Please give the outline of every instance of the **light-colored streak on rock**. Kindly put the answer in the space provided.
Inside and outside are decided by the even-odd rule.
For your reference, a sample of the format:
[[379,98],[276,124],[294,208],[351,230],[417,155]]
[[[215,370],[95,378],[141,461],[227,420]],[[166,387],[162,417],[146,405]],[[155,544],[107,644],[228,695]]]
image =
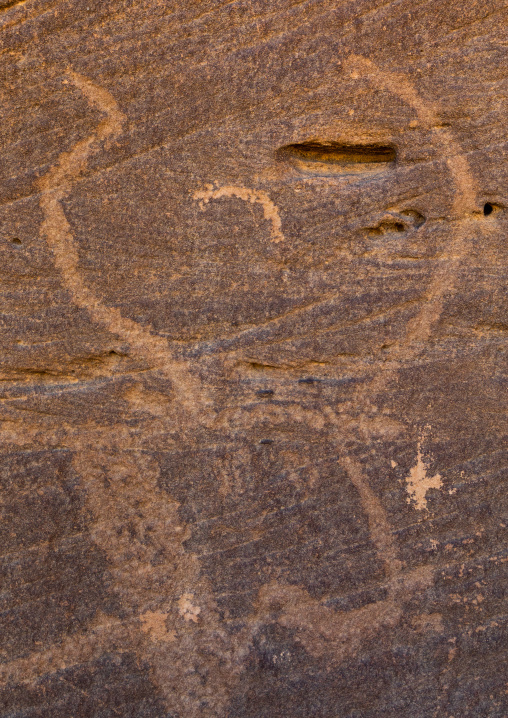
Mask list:
[[50,673],[101,658],[105,652],[113,652],[120,653],[132,651],[133,639],[137,629],[128,621],[108,617],[102,614],[94,622],[85,633],[79,632],[73,635],[65,637],[49,649],[39,651],[35,650],[28,657],[22,658],[0,665],[0,683],[4,684],[13,683],[32,683],[45,674]]
[[427,299],[418,315],[410,322],[403,340],[394,346],[391,351],[394,358],[406,359],[408,348],[422,343],[428,340],[432,329],[442,314],[445,297],[453,293],[458,269],[468,249],[467,231],[472,225],[476,197],[474,180],[467,161],[461,148],[449,130],[439,126],[440,120],[438,107],[433,103],[421,98],[410,82],[403,76],[379,69],[373,62],[362,56],[350,55],[345,64],[345,68],[350,70],[356,75],[364,74],[377,87],[385,89],[404,100],[416,113],[424,127],[432,131],[436,144],[442,151],[445,158],[456,190],[453,201],[452,212],[460,221],[454,229],[448,246],[444,252],[437,269],[434,273],[427,291]]
[[278,615],[277,621],[281,625],[298,631],[298,636],[306,649],[311,655],[318,658],[324,657],[333,665],[339,664],[347,658],[354,655],[368,642],[373,640],[380,631],[396,627],[402,616],[404,603],[411,600],[415,593],[433,585],[432,568],[424,567],[395,577],[388,585],[388,598],[350,611],[337,611],[312,597],[307,591],[299,587],[275,582],[266,585],[260,590],[258,600],[258,620],[262,620],[263,615],[276,611]]
[[206,403],[206,394],[200,382],[190,373],[186,364],[174,359],[165,339],[154,334],[150,327],[146,328],[131,319],[123,317],[118,309],[104,306],[84,283],[79,270],[79,256],[69,223],[65,215],[61,202],[70,193],[73,184],[84,170],[90,156],[99,151],[101,142],[108,141],[119,135],[125,119],[113,97],[106,91],[76,73],[70,72],[69,76],[74,84],[81,90],[88,100],[106,115],[91,136],[77,143],[71,151],[61,153],[58,163],[38,182],[41,193],[40,204],[44,217],[41,230],[55,258],[55,264],[61,273],[63,284],[69,291],[75,304],[88,312],[93,320],[128,343],[136,355],[141,357],[174,382],[175,392],[178,400],[192,416],[198,414]]
[[362,506],[367,516],[371,537],[376,547],[378,555],[385,565],[386,575],[391,576],[397,575],[401,567],[401,563],[397,556],[397,549],[386,513],[379,499],[370,487],[359,462],[350,457],[346,456],[338,461],[343,468],[358,492]]
[[239,186],[228,186],[217,187],[215,190],[211,185],[205,189],[194,192],[193,197],[196,200],[200,200],[200,206],[203,208],[211,199],[232,198],[237,198],[253,204],[260,204],[263,210],[263,214],[265,219],[271,222],[271,233],[273,242],[278,243],[285,240],[282,231],[282,225],[278,207],[275,205],[266,192]]
[[[73,466],[86,485],[87,507],[94,517],[90,526],[91,538],[108,554],[113,594],[117,597],[132,627],[126,646],[150,665],[152,678],[162,695],[168,711],[184,712],[191,718],[199,718],[202,700],[206,700],[213,709],[212,715],[220,716],[229,699],[230,689],[242,665],[240,658],[245,652],[245,645],[238,639],[230,639],[220,622],[213,598],[213,592],[206,579],[201,577],[198,558],[184,549],[183,542],[190,536],[189,529],[178,520],[178,505],[159,484],[159,467],[157,461],[142,449],[142,437],[122,438],[113,431],[107,436],[90,436],[87,441],[78,441]],[[202,688],[197,667],[203,672],[214,671],[215,685]],[[171,429],[171,419],[167,419],[166,429]]]

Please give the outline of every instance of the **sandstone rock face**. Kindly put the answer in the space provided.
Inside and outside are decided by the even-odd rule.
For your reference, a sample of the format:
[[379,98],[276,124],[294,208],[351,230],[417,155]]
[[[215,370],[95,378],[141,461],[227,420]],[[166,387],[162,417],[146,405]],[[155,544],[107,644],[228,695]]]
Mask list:
[[129,718],[504,717],[508,714],[503,671],[506,646],[506,421],[508,166],[506,158],[508,16],[505,1],[313,0],[143,0],[0,0],[1,141],[0,226],[1,277],[0,461],[1,511],[0,717],[5,718]]

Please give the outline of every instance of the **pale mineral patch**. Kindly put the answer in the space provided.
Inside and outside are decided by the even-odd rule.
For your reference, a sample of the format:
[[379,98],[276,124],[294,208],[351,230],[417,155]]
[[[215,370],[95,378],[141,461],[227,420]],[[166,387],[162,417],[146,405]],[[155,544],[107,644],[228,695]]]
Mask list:
[[409,475],[406,480],[408,496],[407,502],[413,505],[417,510],[427,510],[427,503],[426,494],[431,489],[440,489],[442,486],[441,475],[427,476],[428,467],[423,458],[421,447],[421,442],[417,443],[417,459],[416,463],[410,471]]
[[159,611],[147,611],[140,616],[141,624],[141,630],[149,635],[154,640],[167,642],[171,642],[175,640],[176,636],[175,632],[167,629],[166,620],[169,614]]
[[194,597],[192,593],[186,593],[181,596],[178,602],[180,616],[183,617],[186,622],[191,621],[197,624],[198,620],[198,616],[201,612],[201,608],[197,606],[193,605],[192,601]]

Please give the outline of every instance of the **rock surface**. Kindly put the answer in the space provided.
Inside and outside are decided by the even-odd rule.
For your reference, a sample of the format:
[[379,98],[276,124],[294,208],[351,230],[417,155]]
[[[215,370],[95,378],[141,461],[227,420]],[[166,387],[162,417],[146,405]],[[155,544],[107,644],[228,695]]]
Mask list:
[[1,468],[0,717],[5,718],[128,718],[505,717],[508,713],[505,689],[506,629],[507,304],[507,15],[505,1],[281,0],[196,1],[0,0],[1,118],[0,249],[2,263],[0,404]]

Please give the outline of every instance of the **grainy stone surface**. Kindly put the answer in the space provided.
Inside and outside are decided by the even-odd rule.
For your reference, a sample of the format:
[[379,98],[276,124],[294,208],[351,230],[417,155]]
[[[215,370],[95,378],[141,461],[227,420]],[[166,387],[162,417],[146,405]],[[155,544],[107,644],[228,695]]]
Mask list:
[[1,330],[0,410],[1,460],[0,718],[252,718],[505,717],[508,713],[506,693],[506,419],[508,166],[506,156],[508,23],[505,0],[393,0],[284,0],[192,1],[0,0],[1,180],[0,184]]

